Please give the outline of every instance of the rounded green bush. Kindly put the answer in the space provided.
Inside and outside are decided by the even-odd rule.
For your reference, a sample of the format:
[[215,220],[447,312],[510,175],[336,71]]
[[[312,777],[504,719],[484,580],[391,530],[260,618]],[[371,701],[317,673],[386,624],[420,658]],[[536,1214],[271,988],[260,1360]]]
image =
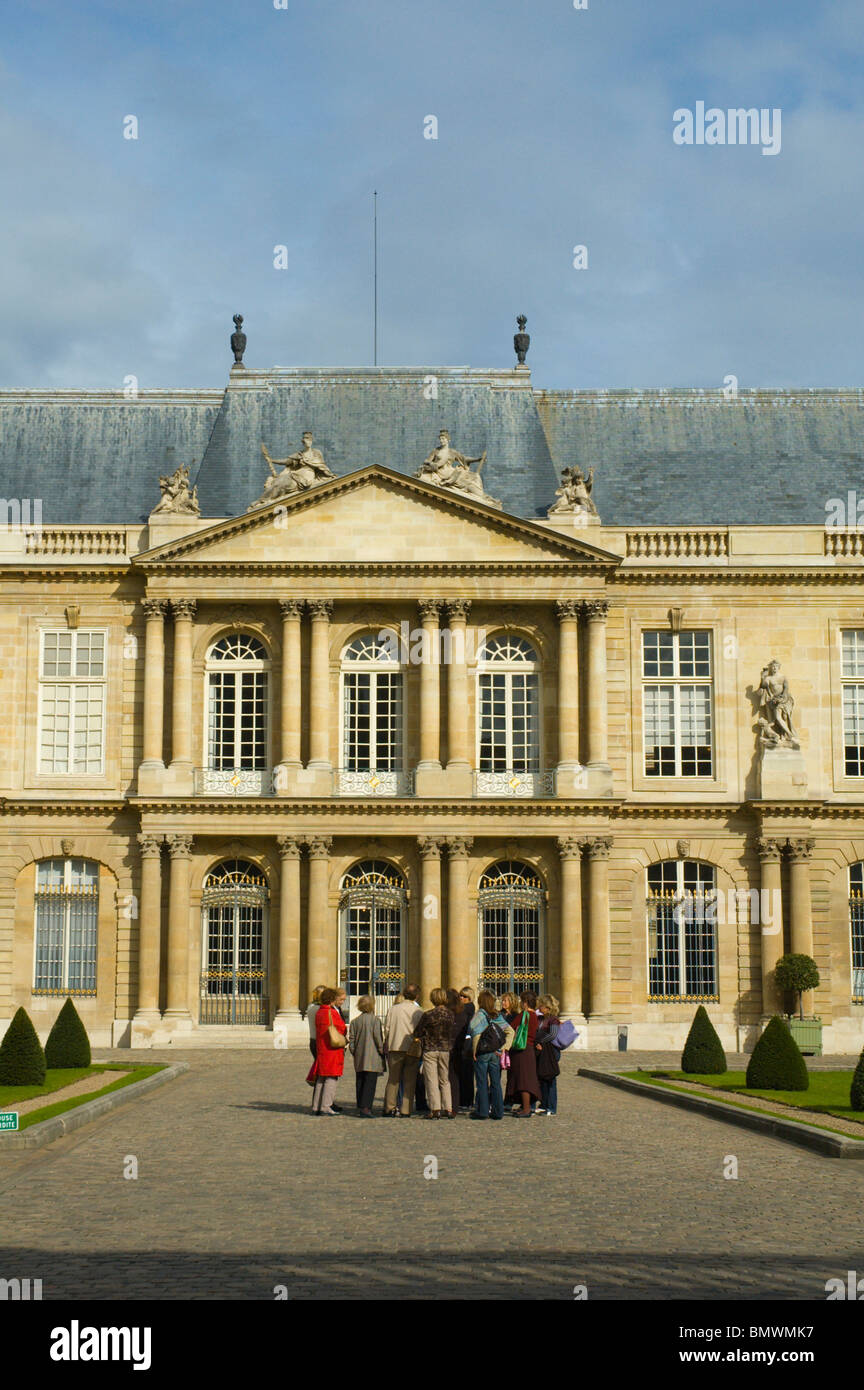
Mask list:
[[862,1049],[852,1080],[850,1095],[850,1105],[853,1110],[864,1111],[864,1049]]
[[0,1084],[15,1086],[44,1085],[46,1072],[46,1058],[33,1025],[26,1011],[21,1007],[16,1012],[0,1045]]
[[71,998],[67,998],[50,1032],[45,1049],[46,1065],[52,1069],[66,1069],[88,1067],[91,1062],[91,1049],[87,1032]]
[[809,1076],[805,1061],[787,1025],[780,1017],[775,1015],[770,1021],[758,1041],[750,1058],[746,1075],[746,1088],[785,1091],[806,1091],[809,1087]]
[[686,1073],[695,1074],[724,1074],[727,1069],[725,1051],[704,1006],[700,1005],[696,1012],[686,1040],[681,1059],[681,1070]]

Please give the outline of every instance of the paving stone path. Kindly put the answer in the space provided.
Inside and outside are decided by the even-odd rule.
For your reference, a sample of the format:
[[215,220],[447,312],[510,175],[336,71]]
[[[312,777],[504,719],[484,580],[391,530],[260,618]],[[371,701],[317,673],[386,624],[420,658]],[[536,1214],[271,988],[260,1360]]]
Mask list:
[[[44,1299],[272,1299],[282,1285],[289,1299],[468,1298],[572,1299],[574,1285],[587,1284],[589,1298],[825,1299],[824,1281],[853,1269],[864,1275],[864,1164],[826,1159],[775,1140],[618,1091],[576,1075],[576,1063],[611,1069],[677,1065],[672,1054],[583,1054],[562,1066],[558,1117],[492,1122],[361,1119],[350,1114],[354,1075],[339,1084],[345,1115],[332,1119],[309,1117],[305,1052],[189,1051],[189,1073],[40,1151],[0,1156],[0,1277],[42,1278]],[[728,1155],[738,1159],[739,1179],[723,1178]],[[138,1179],[123,1178],[130,1155],[138,1160]],[[147,1060],[178,1060],[183,1053],[149,1053]]]

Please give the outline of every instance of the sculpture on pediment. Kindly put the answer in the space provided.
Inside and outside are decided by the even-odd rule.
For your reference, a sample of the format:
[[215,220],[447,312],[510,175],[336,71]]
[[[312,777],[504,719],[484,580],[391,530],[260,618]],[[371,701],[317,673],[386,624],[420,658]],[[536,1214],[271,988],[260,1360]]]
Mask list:
[[[302,437],[302,449],[283,459],[273,459],[265,445],[261,443],[261,450],[270,470],[262,495],[248,507],[249,511],[266,504],[311,488],[335,476],[326,463],[320,450],[313,446],[313,434],[307,430]],[[277,465],[281,471],[277,472]]]
[[578,466],[564,468],[562,473],[561,484],[554,494],[558,500],[548,509],[547,517],[564,513],[575,515],[582,513],[587,516],[598,517],[597,509],[592,497],[594,473],[593,467],[586,478]]
[[780,672],[780,663],[774,658],[761,672],[759,692],[759,713],[757,721],[759,729],[759,742],[764,747],[784,747],[798,750],[800,746],[792,721],[792,711],[794,707],[794,700],[789,690],[787,678]]
[[[449,432],[443,429],[439,432],[439,444],[425,460],[415,475],[420,480],[440,487],[463,492],[496,507],[501,507],[501,502],[487,494],[480,475],[486,456],[486,452],[477,457],[467,457],[451,447]],[[475,463],[479,465],[474,472],[471,467]]]
[[159,483],[162,494],[161,499],[150,514],[151,517],[160,514],[185,514],[199,516],[200,512],[196,487],[189,488],[189,468],[181,464],[171,476],[160,476]]

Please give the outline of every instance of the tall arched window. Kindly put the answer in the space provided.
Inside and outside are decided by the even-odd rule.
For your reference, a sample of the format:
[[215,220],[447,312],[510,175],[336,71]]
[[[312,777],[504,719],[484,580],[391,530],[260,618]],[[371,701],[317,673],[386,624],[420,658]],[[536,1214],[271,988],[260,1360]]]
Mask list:
[[268,746],[268,690],[270,665],[266,649],[260,640],[250,634],[241,632],[221,637],[212,647],[207,659],[208,751],[204,790],[211,792],[259,792],[267,790]]
[[851,949],[852,991],[852,1002],[864,1004],[864,863],[858,862],[850,866],[849,875],[849,896]]
[[400,992],[404,979],[402,960],[403,929],[407,902],[407,891],[404,877],[393,865],[381,860],[366,860],[352,866],[343,878],[340,905],[342,921],[343,967],[345,986],[352,1004],[362,995],[371,994],[376,1000],[376,1012],[384,1014],[393,995]]
[[539,661],[536,651],[527,640],[515,634],[505,632],[490,638],[480,652],[478,679],[477,791],[482,794],[534,796],[540,792],[541,745],[540,725]]
[[74,858],[55,858],[42,861],[36,865],[35,912],[34,995],[92,995],[96,993],[98,917],[98,866],[95,862]]
[[478,897],[480,944],[480,987],[489,989],[498,994],[506,990],[520,992],[525,989],[542,990],[543,980],[545,887],[534,869],[521,861],[505,860],[491,865],[480,877]]
[[355,794],[396,794],[405,790],[403,768],[403,676],[399,656],[399,639],[394,632],[383,631],[358,636],[344,650],[342,660],[342,727],[340,777],[340,791]]
[[713,865],[693,860],[669,860],[650,865],[647,872],[648,990],[649,999],[660,1002],[685,1002],[718,1000],[716,876]]
[[205,1024],[267,1024],[269,1012],[267,952],[269,891],[266,878],[258,867],[244,859],[231,859],[218,864],[207,874],[202,891],[202,962],[200,1023]]

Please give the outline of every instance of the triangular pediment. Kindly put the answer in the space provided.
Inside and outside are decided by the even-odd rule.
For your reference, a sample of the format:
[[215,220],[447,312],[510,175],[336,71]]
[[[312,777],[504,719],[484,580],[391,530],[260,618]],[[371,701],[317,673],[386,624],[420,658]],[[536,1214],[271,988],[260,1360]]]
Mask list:
[[448,562],[455,564],[562,562],[618,565],[621,558],[588,542],[553,533],[539,524],[509,515],[486,503],[407,477],[376,464],[353,473],[159,545],[136,557],[137,564],[225,563],[231,564],[391,564]]

